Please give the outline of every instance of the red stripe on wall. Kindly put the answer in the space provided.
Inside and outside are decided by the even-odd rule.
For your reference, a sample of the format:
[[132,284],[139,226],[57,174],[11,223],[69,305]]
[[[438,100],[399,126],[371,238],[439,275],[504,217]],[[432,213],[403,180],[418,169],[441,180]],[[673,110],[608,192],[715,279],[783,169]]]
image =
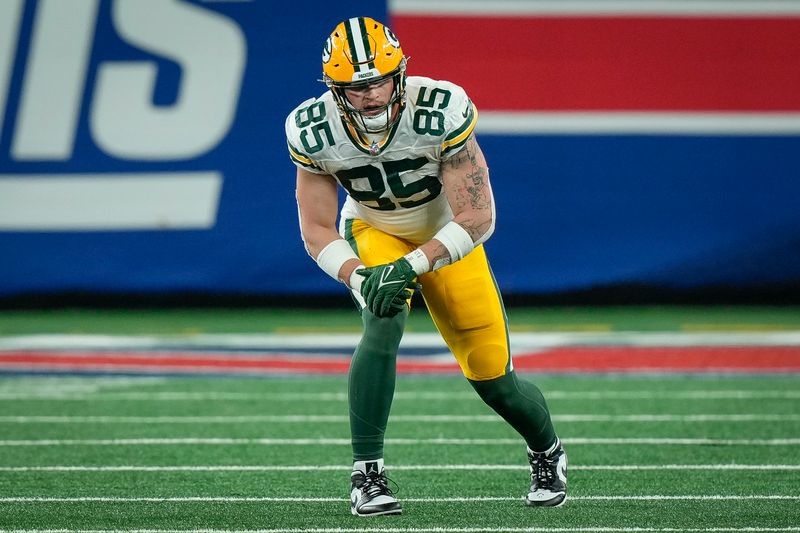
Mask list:
[[711,17],[482,17],[394,15],[392,25],[409,59],[408,74],[443,79],[462,85],[481,110],[575,110],[760,111],[800,110],[800,17]]
[[514,357],[514,365],[518,370],[533,371],[555,371],[574,372],[591,371],[618,372],[645,371],[666,372],[800,372],[800,346],[727,346],[665,347],[573,346],[555,348],[539,354],[520,355]]
[[[800,372],[800,346],[730,346],[690,347],[570,346],[553,348],[530,354],[518,354],[514,356],[514,366],[518,371],[553,372],[744,372],[750,373]],[[255,354],[232,356],[227,354],[180,352],[153,354],[143,352],[12,351],[0,353],[0,370],[29,370],[37,371],[179,373],[195,374],[256,373],[345,374],[349,367],[349,357],[305,357],[294,354]],[[459,368],[454,359],[444,361],[401,357],[396,364],[399,373],[459,373]]]

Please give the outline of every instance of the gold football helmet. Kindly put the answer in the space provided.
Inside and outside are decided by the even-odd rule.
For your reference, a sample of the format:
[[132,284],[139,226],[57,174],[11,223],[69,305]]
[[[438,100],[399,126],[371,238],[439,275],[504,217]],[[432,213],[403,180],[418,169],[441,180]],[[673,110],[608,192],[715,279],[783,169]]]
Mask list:
[[[375,133],[388,130],[399,120],[401,112],[405,104],[405,71],[407,59],[404,55],[398,40],[389,28],[371,18],[365,17],[354,17],[338,24],[325,43],[322,56],[323,72],[323,80],[333,93],[342,117],[355,128],[364,133]],[[394,84],[392,95],[384,110],[377,115],[367,116],[360,110],[354,108],[345,95],[345,89],[353,89],[383,82],[391,78]]]

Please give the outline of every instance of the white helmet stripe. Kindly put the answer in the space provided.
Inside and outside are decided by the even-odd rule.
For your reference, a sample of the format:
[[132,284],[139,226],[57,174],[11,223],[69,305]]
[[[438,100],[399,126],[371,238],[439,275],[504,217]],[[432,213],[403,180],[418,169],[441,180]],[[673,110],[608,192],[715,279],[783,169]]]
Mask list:
[[366,64],[369,59],[368,52],[365,47],[366,36],[362,30],[362,25],[359,18],[355,17],[348,20],[349,36],[351,51],[355,55],[352,59],[354,63],[355,71],[360,72],[368,67]]

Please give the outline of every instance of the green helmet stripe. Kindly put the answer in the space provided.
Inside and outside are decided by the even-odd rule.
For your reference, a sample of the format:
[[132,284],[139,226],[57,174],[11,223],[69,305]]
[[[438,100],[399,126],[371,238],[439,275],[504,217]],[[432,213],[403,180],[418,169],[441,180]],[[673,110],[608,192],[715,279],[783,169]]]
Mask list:
[[[363,17],[359,17],[358,22],[364,49],[366,54],[363,60],[367,60],[374,57],[375,51],[371,50],[370,43],[365,21]],[[370,61],[367,66],[367,69],[371,69],[375,68],[374,61]]]
[[356,72],[362,72],[366,70],[374,68],[374,61],[369,59],[374,59],[374,51],[371,49],[365,21],[363,17],[349,19],[345,24],[346,36],[350,51],[350,55]]
[[359,63],[363,60],[359,57],[356,44],[356,39],[353,33],[352,24],[353,19],[349,19],[345,24],[346,37],[350,50],[350,56],[355,68],[356,72],[360,71],[360,67]]

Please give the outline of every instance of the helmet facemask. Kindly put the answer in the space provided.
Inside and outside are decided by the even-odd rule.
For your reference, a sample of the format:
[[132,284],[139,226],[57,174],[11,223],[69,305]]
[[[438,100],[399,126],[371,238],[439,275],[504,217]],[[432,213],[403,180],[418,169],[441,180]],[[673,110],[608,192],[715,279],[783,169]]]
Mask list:
[[[406,58],[403,58],[397,69],[383,76],[372,78],[364,82],[354,83],[348,83],[336,82],[326,76],[324,81],[333,94],[342,117],[357,130],[363,133],[381,133],[389,130],[398,122],[406,102],[405,77]],[[384,105],[379,113],[375,113],[375,108],[364,110],[355,108],[346,95],[346,89],[354,89],[365,88],[369,85],[379,84],[388,80],[393,84],[392,93],[388,103]]]

